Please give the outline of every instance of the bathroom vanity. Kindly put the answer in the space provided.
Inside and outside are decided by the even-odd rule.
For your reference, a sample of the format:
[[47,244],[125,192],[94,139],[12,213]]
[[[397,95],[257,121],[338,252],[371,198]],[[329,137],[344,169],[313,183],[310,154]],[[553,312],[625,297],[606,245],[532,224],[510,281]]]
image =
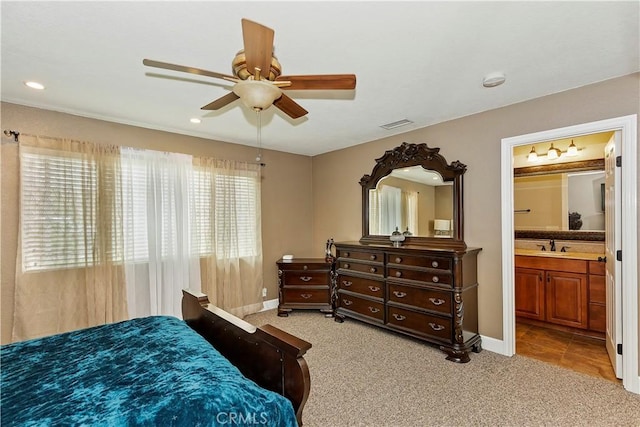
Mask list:
[[[425,144],[412,144],[404,143],[377,160],[372,173],[362,177],[363,237],[358,241],[336,243],[336,278],[333,292],[334,314],[335,320],[341,322],[348,318],[355,319],[436,345],[447,354],[447,360],[462,363],[470,361],[469,352],[481,352],[481,338],[478,332],[477,257],[482,248],[468,248],[463,238],[462,179],[466,166],[458,161],[448,164],[436,148],[430,148]],[[415,186],[416,176],[404,178],[399,171],[424,173],[425,186],[420,189],[421,194],[431,194],[426,207],[409,215],[409,219],[399,217],[389,221],[389,201],[383,199],[382,185],[399,187],[402,181],[412,181],[401,188],[402,192],[409,193]],[[396,227],[405,231],[404,240],[397,245],[391,245],[390,234]],[[433,227],[436,221],[448,223],[447,235],[442,234],[443,227]],[[405,205],[397,212],[409,210]],[[387,206],[386,211],[378,208],[382,205]],[[436,215],[440,217],[449,219],[436,220]]]
[[605,264],[601,255],[594,253],[568,253],[515,249],[515,299],[516,313],[518,317],[599,333],[605,332]]

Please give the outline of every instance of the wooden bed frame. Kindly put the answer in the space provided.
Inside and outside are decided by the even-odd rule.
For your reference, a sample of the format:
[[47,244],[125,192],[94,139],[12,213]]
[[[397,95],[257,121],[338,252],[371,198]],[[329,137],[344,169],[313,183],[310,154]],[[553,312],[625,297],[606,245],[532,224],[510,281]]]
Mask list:
[[302,412],[310,391],[310,373],[303,355],[311,348],[311,344],[270,325],[256,327],[211,304],[206,294],[186,289],[183,292],[182,307],[183,317],[187,324],[201,335],[238,368],[245,376],[264,388],[281,394],[290,400],[296,413],[298,424],[302,426]]

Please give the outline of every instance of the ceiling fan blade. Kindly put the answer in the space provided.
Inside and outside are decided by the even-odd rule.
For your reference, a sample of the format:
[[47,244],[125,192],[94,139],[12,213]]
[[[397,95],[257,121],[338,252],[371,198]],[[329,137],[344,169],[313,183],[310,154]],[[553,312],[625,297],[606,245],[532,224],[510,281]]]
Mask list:
[[250,74],[254,74],[255,68],[260,68],[260,75],[268,79],[273,50],[274,31],[267,27],[252,21],[246,19],[242,19],[243,42],[247,68]]
[[283,93],[280,98],[274,101],[273,105],[274,105],[281,110],[290,117],[295,119],[303,116],[309,113],[308,111],[294,101],[294,100]]
[[159,68],[196,74],[204,76],[224,79],[236,81],[239,80],[233,76],[215,72],[201,69],[157,61],[148,59],[144,59],[143,64],[147,66]]
[[287,90],[346,90],[355,89],[356,85],[356,76],[353,74],[336,74],[334,75],[298,75],[280,76],[276,78],[276,82],[282,80],[291,82],[291,85],[281,88]]
[[203,110],[217,110],[225,106],[238,99],[240,97],[233,92],[231,92],[223,96],[200,108]]

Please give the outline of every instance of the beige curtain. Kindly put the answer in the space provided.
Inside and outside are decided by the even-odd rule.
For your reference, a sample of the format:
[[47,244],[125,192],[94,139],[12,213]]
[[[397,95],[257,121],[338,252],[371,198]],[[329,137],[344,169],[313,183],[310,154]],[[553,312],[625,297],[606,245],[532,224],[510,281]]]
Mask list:
[[[16,271],[15,304],[12,340],[18,341],[127,319],[126,290],[123,268],[114,261],[123,253],[119,147],[110,145],[21,135],[20,151],[21,179],[20,227]],[[37,220],[39,215],[45,215],[45,220]]]
[[208,295],[212,303],[233,314],[240,317],[259,311],[263,307],[261,290],[263,286],[262,263],[260,182],[261,178],[259,165],[250,163],[201,158],[194,158],[194,187],[197,197],[194,212],[199,218],[195,223],[192,243],[196,246],[201,258],[202,291]]

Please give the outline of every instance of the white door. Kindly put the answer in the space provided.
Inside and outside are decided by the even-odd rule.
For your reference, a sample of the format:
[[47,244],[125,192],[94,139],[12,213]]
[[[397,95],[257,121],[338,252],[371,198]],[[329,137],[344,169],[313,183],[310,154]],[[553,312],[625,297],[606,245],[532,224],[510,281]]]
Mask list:
[[616,131],[605,147],[605,244],[606,266],[606,347],[617,378],[622,378],[622,356],[618,354],[617,347],[622,344],[622,320],[621,287],[622,283],[621,270],[621,262],[616,260],[616,253],[621,247],[621,214],[615,207],[620,206],[621,198],[621,169],[616,166],[616,157],[620,155],[619,151],[621,146],[620,132]]

